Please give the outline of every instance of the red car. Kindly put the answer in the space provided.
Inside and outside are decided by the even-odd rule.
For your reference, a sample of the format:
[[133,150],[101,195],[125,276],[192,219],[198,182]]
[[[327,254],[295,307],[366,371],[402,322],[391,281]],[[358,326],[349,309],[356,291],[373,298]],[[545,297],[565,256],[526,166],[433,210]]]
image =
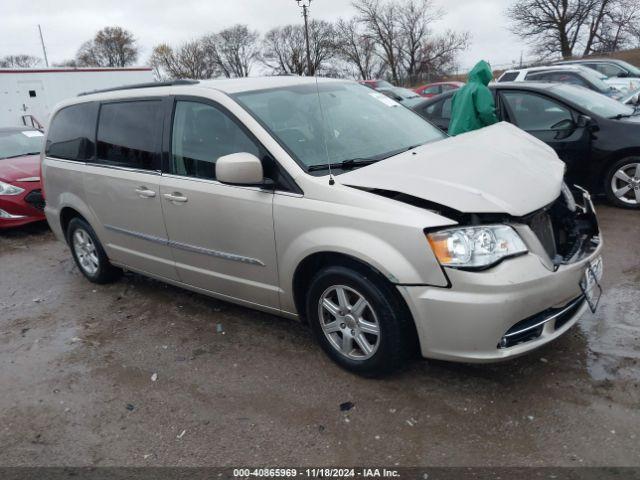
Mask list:
[[44,212],[44,204],[40,176],[40,152],[44,137],[41,131],[26,127],[13,127],[9,128],[0,128],[0,229],[18,226],[45,219]]
[[451,81],[447,82],[440,82],[432,83],[420,86],[413,90],[421,96],[426,98],[430,98],[445,92],[458,89],[464,85],[464,82]]

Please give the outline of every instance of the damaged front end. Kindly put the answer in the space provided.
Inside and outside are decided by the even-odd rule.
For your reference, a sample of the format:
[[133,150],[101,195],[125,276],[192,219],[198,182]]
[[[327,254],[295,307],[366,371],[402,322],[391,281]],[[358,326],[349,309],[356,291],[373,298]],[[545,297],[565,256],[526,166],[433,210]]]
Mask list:
[[562,194],[557,200],[547,207],[519,219],[529,227],[537,237],[551,261],[556,269],[561,265],[575,263],[591,255],[596,249],[600,243],[600,235],[595,210],[589,192],[575,185],[572,191],[567,185],[563,185]]
[[577,262],[593,253],[600,243],[600,233],[594,207],[589,193],[579,186],[569,187],[563,183],[560,195],[551,204],[523,216],[514,216],[504,213],[467,213],[421,198],[394,191],[379,189],[363,189],[371,193],[382,196],[414,206],[432,211],[457,222],[462,227],[471,227],[492,224],[501,224],[510,225],[520,232],[525,225],[533,234],[532,242],[540,245],[529,245],[532,251],[543,258],[543,262],[551,269],[557,270],[560,266]]

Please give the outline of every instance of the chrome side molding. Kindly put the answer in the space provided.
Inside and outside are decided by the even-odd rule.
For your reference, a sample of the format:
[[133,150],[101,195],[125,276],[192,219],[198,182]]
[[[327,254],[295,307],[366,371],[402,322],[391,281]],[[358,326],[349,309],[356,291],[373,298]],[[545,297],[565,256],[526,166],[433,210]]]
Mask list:
[[209,249],[189,244],[173,241],[169,239],[150,235],[110,225],[104,225],[105,228],[112,231],[149,241],[155,243],[172,247],[186,251],[210,256],[257,266],[265,266],[264,262],[258,259],[221,251]]

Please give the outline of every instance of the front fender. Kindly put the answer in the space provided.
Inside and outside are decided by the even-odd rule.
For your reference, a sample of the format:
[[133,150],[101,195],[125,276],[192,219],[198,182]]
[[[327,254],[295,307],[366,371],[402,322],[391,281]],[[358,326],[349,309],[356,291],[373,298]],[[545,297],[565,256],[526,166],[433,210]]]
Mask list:
[[449,283],[430,250],[422,232],[418,231],[415,239],[405,238],[406,243],[421,243],[424,247],[420,260],[410,258],[392,243],[371,233],[347,227],[334,226],[316,228],[306,231],[290,241],[281,251],[278,247],[280,285],[282,289],[282,308],[287,311],[295,311],[292,283],[296,269],[308,256],[319,253],[337,253],[347,255],[371,266],[387,278],[391,283],[398,284],[432,285],[446,287]]

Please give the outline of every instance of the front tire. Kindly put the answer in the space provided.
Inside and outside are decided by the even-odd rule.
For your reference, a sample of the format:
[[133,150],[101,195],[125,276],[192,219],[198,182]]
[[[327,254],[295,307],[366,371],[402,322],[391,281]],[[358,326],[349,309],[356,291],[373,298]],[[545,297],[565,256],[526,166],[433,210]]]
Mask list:
[[411,355],[415,344],[415,331],[412,327],[412,320],[407,310],[390,284],[374,274],[339,266],[331,266],[320,271],[312,281],[306,301],[306,313],[315,338],[330,358],[342,367],[352,372],[367,376],[381,375],[395,370],[403,366]]
[[81,272],[89,281],[99,284],[104,284],[112,282],[118,279],[122,274],[121,270],[111,265],[105,252],[93,229],[86,221],[77,217],[71,220],[68,226],[66,234],[67,242],[70,248],[76,264]]
[[633,209],[640,209],[640,157],[628,157],[618,161],[612,165],[607,174],[605,181],[605,191],[610,202],[617,207]]

